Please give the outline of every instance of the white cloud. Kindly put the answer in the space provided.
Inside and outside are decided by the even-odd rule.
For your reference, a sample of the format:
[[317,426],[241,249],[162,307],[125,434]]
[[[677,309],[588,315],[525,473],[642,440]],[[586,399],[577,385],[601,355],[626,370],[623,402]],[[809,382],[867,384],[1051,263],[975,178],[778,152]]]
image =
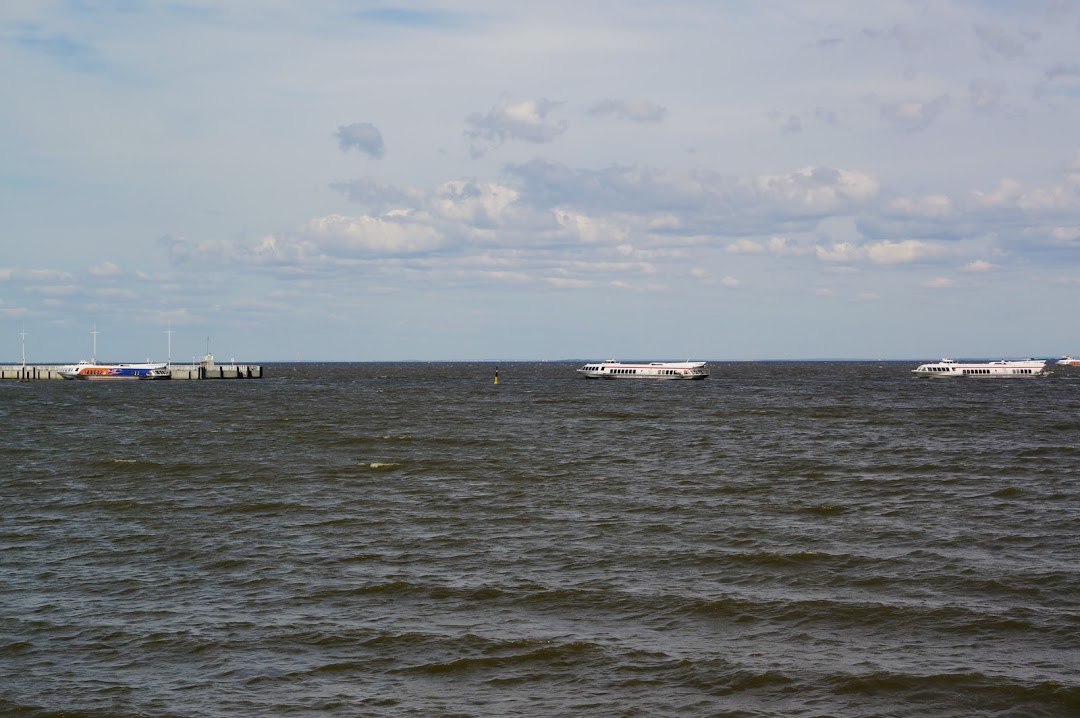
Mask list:
[[92,266],[89,271],[93,276],[116,276],[122,273],[119,267],[113,263],[108,261],[97,265]]
[[1020,181],[1006,178],[999,181],[997,188],[989,192],[974,190],[970,193],[977,207],[999,210],[1020,210],[1032,212],[1052,212],[1056,210],[1073,210],[1080,209],[1080,186],[1070,186],[1071,175],[1066,172],[1063,184],[1052,185],[1027,189]]
[[96,296],[114,299],[130,300],[137,298],[138,294],[133,290],[124,288],[110,287],[104,287],[93,291]]
[[941,94],[929,101],[911,100],[889,103],[883,103],[880,111],[881,117],[897,130],[907,132],[913,132],[925,129],[946,111],[950,103],[950,98],[948,94]]
[[546,277],[543,281],[548,284],[563,289],[585,289],[594,286],[594,282],[582,279],[561,277]]
[[443,240],[432,227],[407,221],[400,222],[366,216],[351,217],[339,215],[330,215],[311,220],[302,233],[302,242],[313,242],[321,252],[333,253],[337,251],[344,255],[367,254],[391,255],[408,254],[426,251],[439,247]]
[[816,253],[819,259],[830,262],[847,262],[858,261],[864,253],[857,245],[845,242],[839,242],[826,246],[820,246],[816,248]]
[[795,215],[805,214],[821,215],[848,211],[876,195],[879,189],[878,181],[871,175],[863,172],[816,166],[781,175],[763,175],[741,182],[741,187],[753,190],[754,198],[764,204]]
[[769,252],[774,255],[779,256],[806,255],[814,252],[813,248],[801,245],[785,237],[774,236],[769,238],[766,243]]
[[870,261],[877,264],[903,264],[915,262],[939,255],[944,251],[928,242],[912,240],[898,242],[883,241],[867,245],[864,249]]
[[48,285],[35,285],[28,288],[29,292],[49,296],[65,296],[78,294],[81,290],[79,286],[74,284],[52,284]]
[[892,216],[939,220],[951,218],[954,213],[953,201],[946,195],[929,195],[916,199],[901,197],[895,198],[886,203],[886,211]]
[[955,200],[945,195],[928,195],[921,197],[894,197],[885,201],[879,209],[861,214],[856,221],[857,230],[866,238],[895,240],[920,239],[931,241],[959,240],[977,233],[975,218],[958,208]]
[[827,246],[823,245],[816,248],[816,254],[822,261],[841,263],[859,263],[868,262],[872,264],[883,265],[910,264],[943,255],[943,250],[931,243],[915,240],[893,241],[888,240],[861,245],[845,242],[838,242]]
[[1000,180],[996,189],[990,192],[975,190],[971,193],[977,204],[986,207],[1014,206],[1019,200],[1023,194],[1023,185],[1018,181],[1006,178]]
[[647,122],[652,123],[660,122],[665,118],[667,111],[665,107],[646,100],[639,100],[625,99],[619,100],[609,99],[595,103],[589,110],[591,114],[599,116],[610,115],[623,119],[641,123]]
[[428,206],[433,215],[441,219],[479,227],[494,227],[505,223],[519,199],[519,192],[509,187],[494,183],[479,183],[457,180],[444,183],[435,191]]
[[808,254],[814,252],[812,248],[802,246],[786,237],[774,236],[762,241],[745,238],[733,240],[726,245],[726,250],[731,253],[738,254],[768,254],[776,256],[788,256]]
[[495,144],[500,144],[509,140],[519,140],[540,144],[550,142],[568,130],[565,120],[553,121],[547,117],[564,103],[544,99],[514,100],[504,96],[485,114],[476,113],[469,115],[466,121],[467,127],[466,136],[473,139],[485,140]]
[[922,282],[922,286],[929,288],[948,288],[954,286],[955,283],[952,279],[944,277],[936,277]]
[[1011,60],[1020,58],[1027,55],[1027,43],[1038,39],[1038,33],[1034,33],[1010,30],[1003,28],[996,24],[975,23],[973,27],[975,33],[981,41],[984,49],[988,54]]
[[677,259],[690,258],[692,255],[685,250],[680,248],[657,248],[653,249],[641,248],[628,244],[622,244],[614,247],[615,251],[621,255],[644,261],[670,259]]
[[20,281],[28,283],[59,282],[73,281],[76,275],[70,272],[50,269],[30,269],[15,267],[0,267],[0,281]]
[[342,152],[346,152],[351,149],[355,149],[374,158],[381,158],[385,153],[385,147],[381,132],[373,124],[364,122],[351,124],[346,126],[339,126],[336,132],[336,136]]
[[739,254],[762,254],[767,250],[758,242],[754,240],[744,238],[735,240],[727,244],[726,248],[728,252]]
[[1064,176],[1066,183],[1072,186],[1080,188],[1080,151],[1077,152],[1074,158],[1064,171]]
[[1051,238],[1058,242],[1071,243],[1080,240],[1080,226],[1065,226],[1061,227],[1053,227],[1050,231]]

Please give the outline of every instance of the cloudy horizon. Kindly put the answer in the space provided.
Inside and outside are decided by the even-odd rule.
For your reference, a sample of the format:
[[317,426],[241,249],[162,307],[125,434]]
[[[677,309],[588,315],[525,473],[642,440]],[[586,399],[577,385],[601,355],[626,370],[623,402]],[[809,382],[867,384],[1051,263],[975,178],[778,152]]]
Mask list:
[[95,330],[98,359],[165,359],[167,336],[176,362],[211,352],[244,361],[315,361],[623,359],[1000,358],[1080,353],[1074,310],[1080,279],[1080,4],[1061,0],[1024,3],[945,2],[551,2],[536,6],[483,2],[214,2],[175,0],[168,3],[17,2],[0,6],[0,58],[12,71],[0,79],[6,101],[0,115],[3,252],[0,263],[0,363],[41,362],[88,359]]

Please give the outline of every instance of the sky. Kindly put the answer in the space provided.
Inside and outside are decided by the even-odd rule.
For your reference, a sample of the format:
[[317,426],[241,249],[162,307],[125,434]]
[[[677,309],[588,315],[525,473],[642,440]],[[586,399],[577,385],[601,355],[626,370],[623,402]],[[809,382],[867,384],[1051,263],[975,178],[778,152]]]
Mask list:
[[484,0],[373,2],[362,0],[7,0],[0,4],[0,317],[0,363],[78,361],[190,360],[211,351],[221,361],[520,361],[605,358],[671,360],[1012,358],[1080,353],[1080,3],[1062,0],[998,1],[547,0],[539,4]]

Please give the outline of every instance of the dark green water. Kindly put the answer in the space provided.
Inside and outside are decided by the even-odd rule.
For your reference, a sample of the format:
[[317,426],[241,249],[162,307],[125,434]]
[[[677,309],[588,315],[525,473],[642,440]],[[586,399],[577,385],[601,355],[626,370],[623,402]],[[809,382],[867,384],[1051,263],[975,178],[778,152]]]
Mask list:
[[1080,716],[1080,370],[1032,380],[918,380],[908,374],[914,363],[714,363],[705,382],[591,382],[574,377],[575,364],[501,364],[498,387],[490,364],[271,364],[261,382],[0,382],[0,715],[25,717],[154,716],[1007,716]]

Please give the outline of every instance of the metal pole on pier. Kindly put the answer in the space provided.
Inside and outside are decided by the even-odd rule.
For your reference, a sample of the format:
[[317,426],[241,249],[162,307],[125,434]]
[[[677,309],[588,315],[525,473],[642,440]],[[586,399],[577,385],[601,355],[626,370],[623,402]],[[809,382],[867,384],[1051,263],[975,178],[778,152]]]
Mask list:
[[25,338],[27,334],[25,331],[25,327],[25,325],[20,333],[22,340],[22,367],[20,373],[20,381],[27,381],[28,379],[26,363]]

